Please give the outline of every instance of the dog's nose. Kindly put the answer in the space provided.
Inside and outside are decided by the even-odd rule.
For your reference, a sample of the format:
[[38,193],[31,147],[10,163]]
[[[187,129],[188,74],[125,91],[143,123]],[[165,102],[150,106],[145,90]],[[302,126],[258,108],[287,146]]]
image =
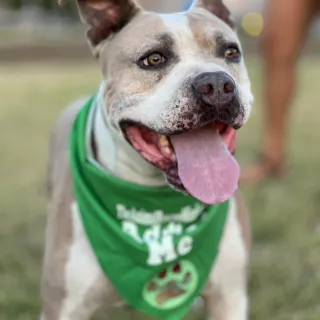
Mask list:
[[192,86],[194,93],[197,97],[202,99],[206,104],[217,106],[222,106],[230,103],[235,98],[236,86],[234,81],[227,73],[223,72],[213,72],[211,73],[203,73],[198,75],[194,80]]

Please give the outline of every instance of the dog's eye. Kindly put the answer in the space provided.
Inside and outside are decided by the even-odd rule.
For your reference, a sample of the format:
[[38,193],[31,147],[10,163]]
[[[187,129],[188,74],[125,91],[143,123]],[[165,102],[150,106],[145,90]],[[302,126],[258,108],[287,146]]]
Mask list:
[[230,47],[225,51],[224,58],[230,61],[235,62],[239,61],[241,57],[241,53],[240,53],[239,49],[238,49],[234,47]]
[[151,54],[144,59],[143,60],[143,66],[147,67],[158,66],[159,66],[165,62],[166,62],[166,58],[162,55],[159,53],[154,53],[152,54]]

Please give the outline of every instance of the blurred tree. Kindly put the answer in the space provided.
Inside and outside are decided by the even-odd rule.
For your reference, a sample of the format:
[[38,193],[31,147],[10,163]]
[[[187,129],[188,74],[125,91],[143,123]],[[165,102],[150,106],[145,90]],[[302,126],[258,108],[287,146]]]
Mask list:
[[1,0],[7,3],[8,7],[15,10],[19,10],[23,8],[24,6],[28,6],[32,5],[41,7],[42,9],[46,11],[53,12],[53,11],[62,13],[70,16],[74,16],[76,11],[75,8],[75,4],[73,3],[68,3],[64,6],[62,8],[58,8],[57,0]]
[[21,9],[22,5],[22,0],[8,0],[9,4],[9,7],[13,9],[17,10]]
[[41,0],[42,8],[47,11],[52,11],[54,9],[55,5],[55,2],[57,1],[51,0]]

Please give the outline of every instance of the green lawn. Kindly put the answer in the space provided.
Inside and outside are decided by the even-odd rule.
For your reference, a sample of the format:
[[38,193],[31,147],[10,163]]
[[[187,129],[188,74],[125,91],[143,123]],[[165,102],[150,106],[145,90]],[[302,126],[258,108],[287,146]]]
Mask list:
[[[39,310],[39,284],[43,246],[44,226],[46,217],[45,202],[45,174],[49,132],[60,110],[68,103],[80,95],[90,94],[97,88],[100,77],[96,64],[85,63],[73,64],[36,64],[10,65],[0,66],[0,126],[1,130],[0,141],[0,212],[1,216],[0,233],[0,320],[36,320]],[[319,146],[320,92],[319,81],[320,61],[305,59],[301,65],[300,92],[296,102],[290,140],[290,148],[291,162],[293,170],[290,177],[283,181],[270,181],[261,186],[245,190],[245,195],[252,215],[255,243],[253,251],[250,289],[252,314],[251,319],[258,320],[320,320],[320,151]],[[248,64],[252,78],[253,88],[257,99],[251,121],[241,132],[238,153],[238,158],[243,165],[253,159],[258,145],[261,131],[260,112],[261,107],[260,94],[260,62],[255,59],[249,59]]]

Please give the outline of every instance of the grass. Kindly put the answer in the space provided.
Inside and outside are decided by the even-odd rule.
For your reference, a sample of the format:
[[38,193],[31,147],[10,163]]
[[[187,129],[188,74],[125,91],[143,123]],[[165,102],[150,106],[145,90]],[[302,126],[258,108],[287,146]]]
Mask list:
[[[39,311],[39,285],[46,214],[45,205],[45,185],[44,181],[46,164],[49,132],[59,112],[65,105],[81,95],[91,94],[97,88],[100,76],[97,66],[89,63],[63,65],[64,64],[34,64],[6,65],[0,67],[0,125],[1,129],[0,142],[1,157],[0,168],[0,212],[1,216],[0,235],[0,320],[29,320],[37,318]],[[255,243],[252,256],[252,266],[250,286],[251,304],[251,320],[313,320],[320,319],[320,181],[320,155],[318,125],[320,114],[320,102],[319,79],[320,61],[304,59],[301,65],[300,91],[295,106],[291,129],[289,153],[293,170],[288,178],[282,181],[269,181],[261,186],[245,190],[245,196],[251,212]],[[260,85],[261,73],[259,61],[251,58],[248,62],[254,90],[257,99],[251,120],[246,127],[242,129],[240,136],[238,158],[243,165],[254,158],[259,144],[261,128],[261,115]]]

